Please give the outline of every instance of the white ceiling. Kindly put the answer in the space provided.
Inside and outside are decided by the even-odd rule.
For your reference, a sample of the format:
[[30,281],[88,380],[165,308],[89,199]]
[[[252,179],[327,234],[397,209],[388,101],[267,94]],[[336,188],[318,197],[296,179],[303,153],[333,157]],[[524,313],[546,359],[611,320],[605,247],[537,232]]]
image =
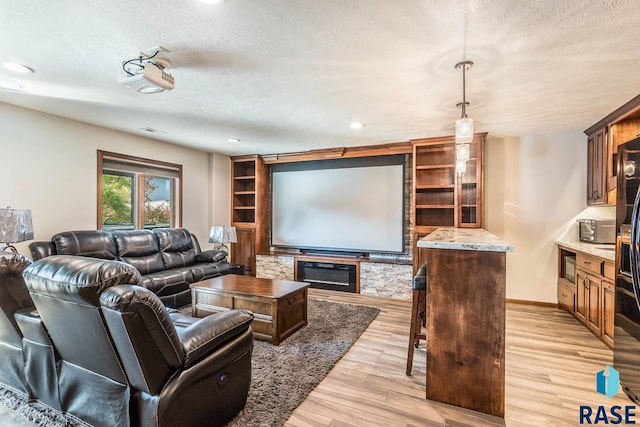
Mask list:
[[[467,73],[468,115],[476,120],[478,131],[513,136],[583,130],[640,92],[640,4],[635,0],[430,0],[229,0],[220,6],[207,5],[195,0],[64,0],[46,1],[0,0],[0,62],[11,61],[28,65],[36,72],[22,77],[0,67],[0,80],[20,80],[27,88],[22,92],[0,89],[0,101],[123,131],[204,150],[232,154],[287,152],[329,147],[379,144],[453,133],[453,123],[461,115],[455,105],[462,100],[462,73],[453,67],[464,58],[476,63]],[[116,83],[122,61],[145,49],[160,45],[170,48],[176,89],[144,96]],[[367,124],[362,130],[351,130],[348,124],[357,119]],[[165,131],[151,134],[140,129],[146,126]],[[236,137],[242,142],[230,143],[226,139]]]

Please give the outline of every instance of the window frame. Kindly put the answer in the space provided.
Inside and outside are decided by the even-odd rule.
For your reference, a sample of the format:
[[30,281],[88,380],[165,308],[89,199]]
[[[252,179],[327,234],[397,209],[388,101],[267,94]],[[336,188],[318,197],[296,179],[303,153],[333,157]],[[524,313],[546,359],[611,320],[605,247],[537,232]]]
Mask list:
[[[101,230],[103,226],[102,210],[103,196],[103,174],[105,158],[112,159],[124,164],[129,163],[133,166],[146,166],[158,169],[162,169],[176,173],[178,181],[173,192],[174,202],[174,214],[175,218],[170,227],[182,227],[183,187],[183,165],[134,156],[101,150],[97,150],[97,207],[96,211],[97,229]],[[143,197],[144,191],[140,193],[139,189],[132,189],[136,196],[136,207],[132,206],[132,210],[137,207],[137,211],[134,216],[134,229],[145,229],[144,224],[144,215],[140,213],[144,211],[144,203],[139,203],[139,197]],[[132,181],[145,181],[136,179]],[[131,173],[139,173],[132,170]]]

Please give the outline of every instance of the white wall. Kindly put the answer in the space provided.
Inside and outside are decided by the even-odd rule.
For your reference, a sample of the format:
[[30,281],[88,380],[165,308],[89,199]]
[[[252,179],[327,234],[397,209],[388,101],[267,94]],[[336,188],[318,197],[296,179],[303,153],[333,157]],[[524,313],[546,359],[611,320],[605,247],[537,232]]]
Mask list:
[[519,138],[509,137],[489,136],[485,156],[485,228],[515,246],[515,252],[507,254],[507,298],[556,303],[557,299],[556,284],[557,252],[556,241],[570,233],[577,217],[586,207],[586,136],[580,132],[560,134],[528,136]]
[[[230,220],[230,184],[229,157],[217,154],[211,154],[29,110],[0,103],[0,162],[3,168],[0,189],[0,206],[32,209],[35,234],[35,240],[48,240],[56,232],[81,229],[96,229],[97,171],[97,149],[175,163],[183,164],[183,226],[196,234],[202,246],[207,247],[208,230],[213,223],[228,224]],[[22,254],[29,255],[28,242],[15,245]]]

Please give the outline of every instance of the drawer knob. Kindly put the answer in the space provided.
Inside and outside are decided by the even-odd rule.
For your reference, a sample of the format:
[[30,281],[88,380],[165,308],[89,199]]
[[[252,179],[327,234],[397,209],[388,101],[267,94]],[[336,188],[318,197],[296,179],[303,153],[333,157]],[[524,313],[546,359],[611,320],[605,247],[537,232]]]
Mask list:
[[296,300],[296,297],[291,297],[288,301],[288,302],[291,306]]

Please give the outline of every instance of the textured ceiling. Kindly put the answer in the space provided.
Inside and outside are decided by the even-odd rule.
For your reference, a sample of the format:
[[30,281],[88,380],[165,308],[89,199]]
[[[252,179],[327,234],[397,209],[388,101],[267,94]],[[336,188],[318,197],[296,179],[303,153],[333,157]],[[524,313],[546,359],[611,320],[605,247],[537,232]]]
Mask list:
[[[286,152],[328,147],[378,144],[450,134],[460,113],[454,105],[462,100],[462,73],[453,67],[464,58],[476,63],[467,74],[468,115],[476,120],[478,131],[513,136],[583,130],[640,92],[640,7],[637,0],[464,0],[229,0],[221,6],[206,5],[195,0],[26,1],[4,0],[0,2],[0,62],[11,61],[26,64],[37,72],[22,77],[0,67],[0,80],[20,80],[27,88],[22,92],[0,89],[0,101],[114,129],[210,151],[234,154]],[[162,93],[143,96],[116,83],[121,63],[140,50],[160,45],[170,48],[176,89]],[[367,124],[362,130],[352,130],[348,126],[355,119]],[[151,134],[140,130],[146,126],[164,131]],[[230,143],[226,139],[236,137],[242,142]]]

